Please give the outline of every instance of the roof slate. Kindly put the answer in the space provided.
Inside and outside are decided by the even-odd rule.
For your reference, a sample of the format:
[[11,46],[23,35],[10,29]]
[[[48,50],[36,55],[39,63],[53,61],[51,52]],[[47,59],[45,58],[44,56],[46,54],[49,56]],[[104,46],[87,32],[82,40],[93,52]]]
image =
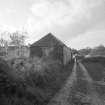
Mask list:
[[32,46],[43,46],[47,47],[56,46],[64,46],[65,44],[55,37],[52,33],[48,33],[47,35],[42,38],[31,45]]

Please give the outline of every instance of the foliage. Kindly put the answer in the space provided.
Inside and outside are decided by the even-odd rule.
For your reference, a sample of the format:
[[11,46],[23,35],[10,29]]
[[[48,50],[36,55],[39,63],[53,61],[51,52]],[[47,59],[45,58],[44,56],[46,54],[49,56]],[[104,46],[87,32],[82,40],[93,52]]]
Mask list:
[[0,47],[4,47],[8,45],[8,44],[7,40],[6,40],[2,38],[0,38]]
[[92,78],[92,79],[96,81],[101,81],[99,80],[103,79],[105,70],[104,67],[105,69],[105,57],[99,56],[97,57],[91,57],[83,59],[82,62],[85,66],[88,71],[88,72]]
[[99,45],[101,46],[98,46],[92,49],[90,53],[88,54],[91,56],[105,56],[105,47],[103,45]]
[[80,55],[81,55],[85,56],[89,54],[91,50],[91,48],[83,48],[85,49],[81,49],[78,51]]
[[76,49],[72,49],[72,54],[78,54],[78,51]]
[[[1,88],[0,86],[0,90],[5,90],[0,92],[3,94],[1,95],[0,96],[0,104],[2,101],[3,105],[24,105],[31,105],[35,104],[40,105],[46,105],[49,101],[54,95],[61,87],[66,79],[70,74],[72,70],[72,62],[70,66],[66,65],[68,66],[65,67],[58,62],[60,61],[55,61],[50,59],[42,58],[27,58],[29,59],[23,58],[19,58],[17,59],[13,59],[9,61],[8,62],[7,60],[8,64],[4,61],[0,61],[3,62],[4,62],[5,65],[0,65],[2,68],[0,71],[4,72],[5,72],[7,78],[6,80],[10,82],[6,83],[8,82],[3,82],[4,85]],[[7,87],[9,83],[9,87],[5,88],[6,85]],[[0,73],[0,75],[3,75],[1,72]],[[3,79],[1,76],[0,79]]]

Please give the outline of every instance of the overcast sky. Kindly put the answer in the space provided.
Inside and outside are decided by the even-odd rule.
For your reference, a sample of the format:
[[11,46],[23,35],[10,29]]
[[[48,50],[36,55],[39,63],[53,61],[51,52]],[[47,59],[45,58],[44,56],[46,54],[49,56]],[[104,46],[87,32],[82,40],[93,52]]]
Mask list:
[[104,44],[105,46],[105,0],[0,0],[0,30],[4,30],[13,31],[20,29],[23,27],[29,32],[28,42],[33,42],[37,40],[48,33],[51,32],[69,46],[73,48],[83,48],[89,46],[91,47],[96,46],[100,44]]

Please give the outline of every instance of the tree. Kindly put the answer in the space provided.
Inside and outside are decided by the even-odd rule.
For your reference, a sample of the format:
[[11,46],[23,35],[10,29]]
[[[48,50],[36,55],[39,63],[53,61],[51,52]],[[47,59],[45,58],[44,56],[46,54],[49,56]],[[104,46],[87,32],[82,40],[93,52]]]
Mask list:
[[26,38],[27,32],[19,31],[17,31],[10,34],[10,36],[11,42],[10,40],[10,45],[14,46],[18,48],[19,55],[22,54],[22,48],[25,44],[25,40]]
[[[0,47],[2,51],[4,51],[7,54],[7,50],[8,50],[8,44],[9,44],[8,40],[6,40],[3,38],[4,35],[8,34],[8,32],[5,31],[0,33],[1,38],[0,38]],[[4,50],[3,50],[4,49]],[[4,51],[5,50],[5,51]]]
[[23,33],[23,32],[16,31],[16,32],[11,33],[10,36],[11,41],[10,44],[15,46],[19,46],[17,47],[22,46],[25,44],[25,40],[26,36],[27,33]]
[[78,54],[78,51],[76,49],[72,48],[72,54]]
[[87,47],[88,48],[81,49],[78,51],[80,55],[86,56],[87,55],[91,52],[91,48]]
[[92,49],[90,53],[88,54],[91,56],[104,56],[105,58],[105,47],[102,45],[100,45]]

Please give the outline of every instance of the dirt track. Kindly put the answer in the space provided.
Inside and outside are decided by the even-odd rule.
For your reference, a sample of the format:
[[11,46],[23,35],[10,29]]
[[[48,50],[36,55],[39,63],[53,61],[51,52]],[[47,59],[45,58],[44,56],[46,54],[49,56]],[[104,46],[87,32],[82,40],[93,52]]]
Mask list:
[[49,103],[48,105],[105,105],[105,104],[104,100],[101,99],[99,94],[97,92],[95,87],[94,82],[88,73],[86,69],[82,63],[80,62],[76,63],[78,62],[75,62],[72,72],[72,73],[68,78],[65,83],[65,84],[61,89],[53,98]]

